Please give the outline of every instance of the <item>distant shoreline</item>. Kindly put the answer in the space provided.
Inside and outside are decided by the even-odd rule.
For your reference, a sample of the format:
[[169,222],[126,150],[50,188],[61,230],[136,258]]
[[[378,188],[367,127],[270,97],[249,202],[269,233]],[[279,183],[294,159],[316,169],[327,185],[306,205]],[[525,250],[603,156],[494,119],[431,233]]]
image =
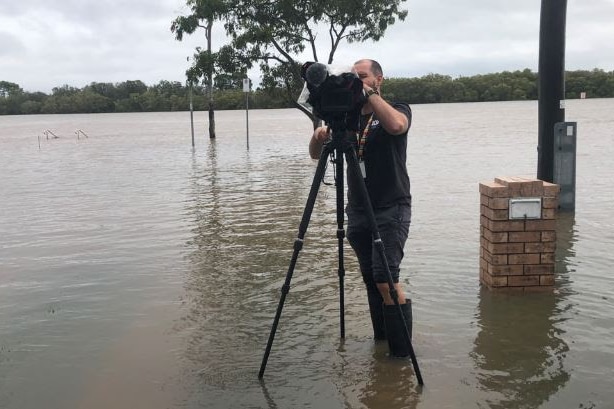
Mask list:
[[[190,110],[190,98],[195,111],[209,111],[209,103],[204,86],[189,87],[179,82],[160,81],[157,85],[149,86],[139,80],[116,83],[92,83],[82,88],[77,88],[67,85],[55,88],[50,95],[40,92],[24,92],[19,85],[5,81],[0,81],[0,115],[141,112],[169,112]],[[417,78],[385,78],[382,95],[387,99],[415,104],[538,100],[538,74],[528,69],[518,71],[496,73],[454,78],[446,75],[432,74]],[[589,70],[567,71],[565,81],[565,99],[596,98],[614,98],[614,71],[609,72],[599,69]],[[273,89],[257,89],[249,93],[249,108],[254,109],[287,108],[295,107],[295,102],[288,99],[286,91],[277,88]],[[213,110],[245,109],[246,95],[242,90],[236,87],[231,89],[217,89],[213,91]]]

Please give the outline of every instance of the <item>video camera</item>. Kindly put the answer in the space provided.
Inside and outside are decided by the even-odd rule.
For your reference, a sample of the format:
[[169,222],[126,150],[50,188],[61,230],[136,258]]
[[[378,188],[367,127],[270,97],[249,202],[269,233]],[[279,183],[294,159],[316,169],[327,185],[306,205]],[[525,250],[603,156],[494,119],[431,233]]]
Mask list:
[[316,62],[306,62],[301,69],[301,76],[305,81],[309,95],[306,100],[313,108],[314,114],[333,126],[342,126],[348,130],[357,131],[359,127],[359,121],[360,111],[366,100],[363,91],[362,81],[353,72],[342,72],[338,74],[333,74],[327,65]]

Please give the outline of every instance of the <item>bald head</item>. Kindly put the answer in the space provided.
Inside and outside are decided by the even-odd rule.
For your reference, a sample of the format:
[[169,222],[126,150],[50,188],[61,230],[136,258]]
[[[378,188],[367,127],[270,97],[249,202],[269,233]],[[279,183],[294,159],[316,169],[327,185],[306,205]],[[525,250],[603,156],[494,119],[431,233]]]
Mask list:
[[363,59],[356,61],[354,64],[355,66],[359,64],[368,64],[369,68],[371,72],[374,76],[383,76],[383,73],[381,65],[376,61],[371,59]]

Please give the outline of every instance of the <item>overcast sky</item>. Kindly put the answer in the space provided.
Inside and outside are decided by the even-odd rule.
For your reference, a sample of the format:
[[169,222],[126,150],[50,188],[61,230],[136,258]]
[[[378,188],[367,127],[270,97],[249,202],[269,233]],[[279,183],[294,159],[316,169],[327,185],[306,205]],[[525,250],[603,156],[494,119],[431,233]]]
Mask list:
[[[51,92],[52,88],[66,84],[80,88],[92,82],[120,82],[128,80],[141,80],[150,86],[164,80],[185,82],[184,73],[189,64],[186,60],[197,46],[206,46],[204,34],[199,31],[179,43],[170,31],[170,23],[176,16],[188,13],[183,0],[0,0],[0,80],[17,83],[26,91]],[[405,21],[391,26],[382,41],[348,45],[344,43],[336,54],[335,63],[345,65],[364,57],[379,59],[388,77],[412,77],[435,73],[450,75],[454,77],[529,68],[537,72],[541,0],[410,0],[402,4],[410,12]],[[566,70],[601,68],[608,71],[614,70],[614,0],[568,0],[567,15]],[[227,41],[219,23],[213,44],[219,46]],[[320,60],[324,59],[328,52],[326,38],[322,35],[323,41],[319,46]],[[252,71],[249,76],[258,83],[258,71]],[[306,54],[305,61],[313,59]]]

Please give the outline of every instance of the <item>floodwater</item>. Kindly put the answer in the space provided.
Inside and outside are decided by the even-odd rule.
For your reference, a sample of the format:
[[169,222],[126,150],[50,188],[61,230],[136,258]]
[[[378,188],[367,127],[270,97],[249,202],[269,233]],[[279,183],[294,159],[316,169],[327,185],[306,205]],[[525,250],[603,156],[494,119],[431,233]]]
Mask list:
[[[335,187],[322,184],[284,308],[262,383],[258,373],[315,168],[306,151],[311,123],[297,110],[249,111],[249,151],[245,111],[217,112],[217,140],[207,138],[206,112],[195,113],[196,148],[191,147],[189,113],[113,114],[0,117],[0,407],[4,409],[131,408],[609,408],[614,408],[614,253],[613,159],[614,99],[567,101],[567,120],[578,122],[576,212],[560,215],[557,228],[556,285],[552,292],[529,294],[494,293],[479,287],[479,183],[500,176],[535,176],[537,164],[537,102],[416,105],[408,152],[413,197],[413,219],[400,276],[414,304],[414,345],[426,387],[419,388],[409,360],[389,360],[386,346],[372,341],[366,298],[354,256],[346,245],[345,339],[340,339],[335,202]],[[325,182],[334,181],[330,168]]]

